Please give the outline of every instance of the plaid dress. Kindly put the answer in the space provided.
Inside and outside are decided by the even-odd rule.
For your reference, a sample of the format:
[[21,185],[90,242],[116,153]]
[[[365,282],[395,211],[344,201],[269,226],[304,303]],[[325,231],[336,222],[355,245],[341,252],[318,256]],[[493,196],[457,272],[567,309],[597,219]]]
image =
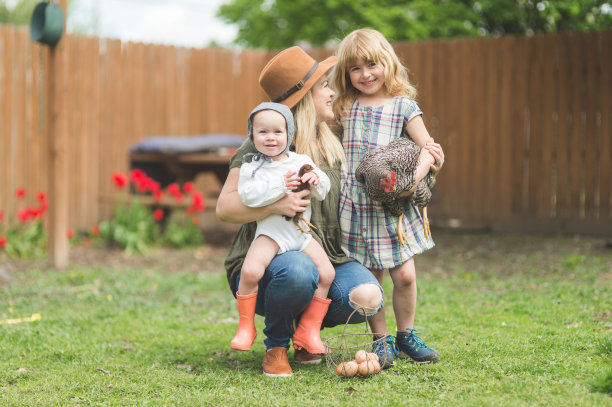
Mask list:
[[347,163],[341,174],[341,191],[339,209],[342,249],[349,257],[353,257],[367,267],[378,269],[387,269],[397,267],[415,255],[434,247],[434,240],[425,238],[422,218],[418,208],[411,204],[407,205],[403,219],[403,227],[407,237],[406,249],[399,243],[397,234],[398,218],[387,213],[381,205],[368,197],[362,184],[355,180],[355,170],[368,151],[379,146],[385,146],[398,137],[409,137],[404,128],[406,123],[422,112],[414,101],[406,97],[395,97],[384,105],[376,107],[364,106],[355,100],[348,114],[343,117],[342,124],[344,129],[343,144],[347,159]]

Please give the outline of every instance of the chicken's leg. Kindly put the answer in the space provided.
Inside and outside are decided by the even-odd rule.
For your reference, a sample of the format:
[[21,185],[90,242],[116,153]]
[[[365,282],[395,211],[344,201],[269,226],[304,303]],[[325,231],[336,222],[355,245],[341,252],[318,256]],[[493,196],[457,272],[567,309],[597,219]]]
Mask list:
[[427,206],[423,207],[423,214],[424,230],[424,234],[426,239],[429,240],[431,236],[429,221],[427,215]]

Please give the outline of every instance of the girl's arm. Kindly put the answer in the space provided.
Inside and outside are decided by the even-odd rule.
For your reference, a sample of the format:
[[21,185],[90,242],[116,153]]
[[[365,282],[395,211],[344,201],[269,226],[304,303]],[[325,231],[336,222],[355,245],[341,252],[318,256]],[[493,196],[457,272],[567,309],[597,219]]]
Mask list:
[[238,194],[239,168],[232,168],[229,173],[220,193],[217,203],[216,210],[216,214],[219,219],[226,222],[240,224],[262,219],[271,214],[278,214],[292,217],[299,213],[304,212],[308,206],[310,202],[308,198],[310,191],[306,190],[295,193],[289,194],[270,205],[264,207],[254,208],[249,208],[242,203]]
[[435,160],[428,150],[424,148],[428,143],[434,142],[434,139],[429,134],[424,124],[423,118],[419,115],[413,118],[405,125],[405,129],[412,139],[421,149],[419,157],[419,163],[415,171],[415,185],[426,176]]
[[405,124],[405,129],[415,143],[421,148],[418,165],[415,171],[415,181],[413,186],[410,190],[402,192],[399,196],[403,197],[411,194],[416,190],[417,184],[427,175],[431,168],[437,173],[443,164],[437,162],[443,159],[443,152],[440,145],[434,142],[434,140],[429,134],[422,118],[419,114]]

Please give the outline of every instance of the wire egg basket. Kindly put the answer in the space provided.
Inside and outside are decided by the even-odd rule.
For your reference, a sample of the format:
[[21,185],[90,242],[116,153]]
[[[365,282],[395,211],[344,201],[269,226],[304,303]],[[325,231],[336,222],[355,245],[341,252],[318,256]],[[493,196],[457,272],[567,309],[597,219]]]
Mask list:
[[[364,351],[369,359],[377,344],[373,336],[381,337],[385,335],[370,333],[367,321],[365,323],[365,332],[355,333],[347,332],[347,328],[355,312],[362,310],[365,316],[365,310],[361,308],[353,311],[348,318],[344,326],[342,334],[328,338],[324,342],[327,349],[325,355],[326,364],[328,369],[334,374],[349,377],[355,376],[360,377],[368,376],[370,374],[344,374],[346,371],[340,365],[346,362],[351,362],[355,361],[357,352]],[[380,352],[385,355],[381,360],[380,355],[376,358],[379,366],[384,366],[386,362],[386,352]]]

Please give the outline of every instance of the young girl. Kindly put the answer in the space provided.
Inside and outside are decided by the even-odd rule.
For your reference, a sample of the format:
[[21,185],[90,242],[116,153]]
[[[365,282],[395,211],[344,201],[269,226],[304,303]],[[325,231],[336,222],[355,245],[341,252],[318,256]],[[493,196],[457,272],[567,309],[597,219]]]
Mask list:
[[[272,260],[277,254],[292,250],[302,251],[311,258],[319,273],[319,283],[312,300],[302,316],[293,337],[294,345],[305,348],[311,353],[319,354],[325,352],[325,347],[320,338],[321,325],[331,301],[327,295],[335,274],[334,268],[320,244],[314,240],[308,230],[311,211],[309,206],[299,221],[292,222],[280,215],[272,214],[257,222],[255,237],[244,259],[236,297],[240,317],[237,332],[231,343],[231,349],[249,350],[256,337],[254,319],[259,281]],[[275,202],[294,190],[300,182],[311,185],[311,196],[322,201],[330,189],[330,180],[324,172],[317,168],[309,156],[288,151],[295,133],[294,117],[288,107],[280,103],[263,102],[254,109],[248,117],[248,134],[257,152],[246,155],[252,157],[250,163],[243,159],[238,185],[238,193],[242,202],[249,207],[263,207]],[[311,169],[299,179],[294,176],[305,164]]]
[[[338,50],[338,63],[332,80],[337,96],[333,106],[336,119],[343,126],[343,144],[347,157],[347,166],[343,171],[339,214],[342,233],[342,247],[347,254],[371,269],[378,280],[382,281],[384,269],[388,269],[393,282],[393,305],[397,326],[396,344],[387,333],[385,314],[380,312],[370,320],[372,331],[384,335],[376,341],[375,350],[388,361],[384,367],[391,367],[394,353],[401,358],[409,358],[418,363],[436,363],[439,359],[438,353],[426,345],[413,328],[417,295],[416,274],[413,256],[433,247],[435,243],[424,235],[423,221],[417,207],[408,204],[403,215],[402,225],[398,225],[398,218],[387,213],[379,203],[368,198],[362,185],[355,178],[355,170],[368,151],[387,144],[400,137],[409,137],[420,147],[419,164],[415,172],[415,185],[432,169],[435,173],[441,168],[444,156],[440,145],[434,142],[425,128],[421,111],[415,102],[416,90],[409,82],[406,68],[402,66],[392,47],[382,34],[373,29],[360,29],[349,34],[341,43]],[[398,240],[397,231],[400,226],[406,232],[408,240],[404,246]],[[414,187],[409,191],[405,191],[401,196],[406,196],[413,192]]]

